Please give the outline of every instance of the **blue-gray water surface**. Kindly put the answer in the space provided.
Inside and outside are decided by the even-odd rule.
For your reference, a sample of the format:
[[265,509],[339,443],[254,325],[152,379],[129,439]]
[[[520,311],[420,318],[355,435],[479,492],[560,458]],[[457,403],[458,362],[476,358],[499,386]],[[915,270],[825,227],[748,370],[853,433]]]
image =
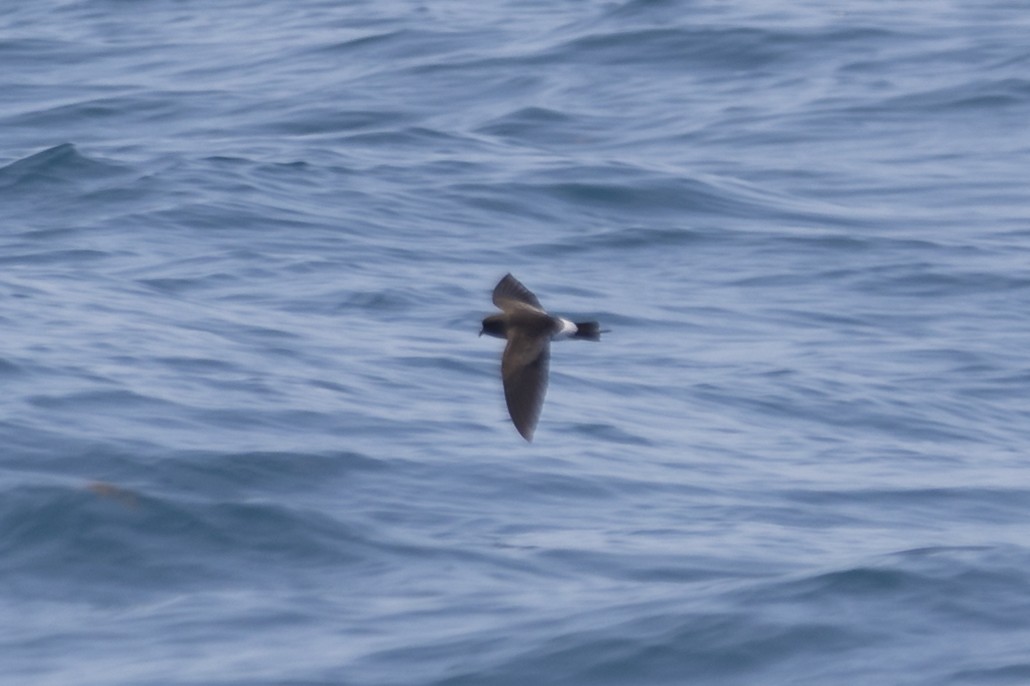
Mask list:
[[[67,686],[210,685],[1022,685],[1030,683],[1030,19],[1025,3],[994,0],[834,3],[694,0],[530,1],[44,0],[2,5],[0,25],[0,683]],[[477,334],[495,282],[510,270],[559,314],[603,322],[603,341],[554,344],[550,388],[533,444],[519,438],[506,414],[498,365],[503,342]]]

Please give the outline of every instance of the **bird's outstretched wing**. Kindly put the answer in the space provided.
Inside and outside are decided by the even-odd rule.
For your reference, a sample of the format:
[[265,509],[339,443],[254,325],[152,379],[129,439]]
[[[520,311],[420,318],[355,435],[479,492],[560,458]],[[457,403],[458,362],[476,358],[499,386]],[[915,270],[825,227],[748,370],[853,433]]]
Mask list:
[[502,358],[502,377],[509,414],[517,430],[527,441],[531,441],[544,399],[548,381],[549,345],[548,339],[516,332],[511,334]]
[[534,294],[509,273],[503,277],[494,289],[492,298],[495,305],[500,309],[505,310],[505,301],[513,301],[527,304],[531,306],[542,310],[542,306]]

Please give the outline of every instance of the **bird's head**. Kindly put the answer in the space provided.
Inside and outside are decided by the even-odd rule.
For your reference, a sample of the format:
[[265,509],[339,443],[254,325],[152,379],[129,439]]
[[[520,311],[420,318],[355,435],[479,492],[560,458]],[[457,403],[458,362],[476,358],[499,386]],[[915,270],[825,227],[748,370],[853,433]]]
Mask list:
[[504,315],[497,314],[489,316],[483,319],[482,324],[482,328],[478,335],[486,334],[500,338],[506,338],[506,323]]

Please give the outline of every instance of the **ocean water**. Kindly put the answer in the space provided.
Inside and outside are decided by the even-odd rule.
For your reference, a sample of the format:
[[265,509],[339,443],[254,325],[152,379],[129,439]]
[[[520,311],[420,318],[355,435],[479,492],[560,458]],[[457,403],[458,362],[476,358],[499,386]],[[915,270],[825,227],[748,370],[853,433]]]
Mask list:
[[[24,685],[843,685],[970,686],[1030,683],[1030,16],[1024,3],[974,0],[840,3],[691,0],[529,1],[44,0],[2,5],[0,27],[0,683]],[[554,344],[550,388],[534,443],[523,442],[507,419],[499,376],[500,340],[477,336],[495,282],[510,270],[559,314],[599,320],[608,331],[601,341]]]

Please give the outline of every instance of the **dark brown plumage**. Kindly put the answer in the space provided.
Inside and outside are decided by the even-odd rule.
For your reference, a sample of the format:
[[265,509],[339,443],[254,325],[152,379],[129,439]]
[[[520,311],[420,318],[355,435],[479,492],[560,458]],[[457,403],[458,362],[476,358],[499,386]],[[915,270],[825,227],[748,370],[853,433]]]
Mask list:
[[480,336],[484,333],[507,340],[501,367],[505,397],[509,414],[517,430],[527,441],[531,441],[547,389],[550,340],[565,337],[599,340],[600,332],[597,322],[575,323],[549,314],[543,309],[535,295],[509,273],[496,286],[493,293],[493,302],[503,312],[484,318]]

